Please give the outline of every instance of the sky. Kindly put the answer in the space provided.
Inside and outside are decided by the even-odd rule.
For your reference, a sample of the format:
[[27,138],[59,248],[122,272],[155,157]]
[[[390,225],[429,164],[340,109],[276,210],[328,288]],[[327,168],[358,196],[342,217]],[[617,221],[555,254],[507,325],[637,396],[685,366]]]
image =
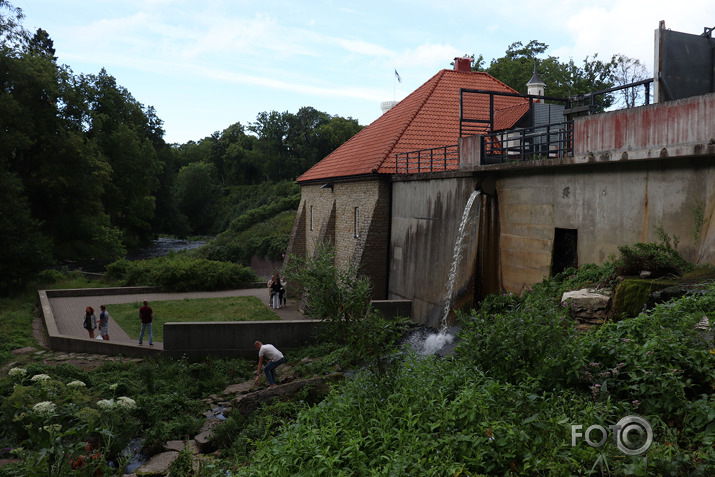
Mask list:
[[641,60],[652,73],[654,53],[654,32],[662,19],[668,29],[695,34],[715,25],[715,0],[649,0],[601,0],[597,3],[574,0],[483,1],[479,0],[292,0],[10,0],[11,4],[23,10],[25,29],[44,28],[53,40],[59,64],[66,64],[77,74],[97,74],[103,67],[144,106],[153,106],[164,125],[166,142],[179,144],[199,140],[238,122],[245,126],[255,121],[258,113],[273,111],[295,113],[306,105],[332,115],[355,118],[362,125],[369,124],[381,115],[380,102],[403,99],[459,56],[482,54],[486,60],[502,57],[511,43],[535,40],[548,44],[546,55],[581,64],[587,56],[607,60],[617,53]]

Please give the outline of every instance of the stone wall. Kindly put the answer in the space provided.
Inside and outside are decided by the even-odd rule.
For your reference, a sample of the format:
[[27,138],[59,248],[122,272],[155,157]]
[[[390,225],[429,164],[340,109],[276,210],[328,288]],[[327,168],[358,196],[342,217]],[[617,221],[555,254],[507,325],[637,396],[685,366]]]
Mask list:
[[[371,279],[374,299],[385,299],[387,286],[387,251],[389,239],[389,227],[390,185],[388,179],[376,178],[331,183],[326,187],[322,184],[303,185],[301,189],[301,207],[305,215],[304,224],[298,224],[291,240],[295,245],[288,251],[295,254],[298,248],[297,244],[305,243],[304,253],[308,256],[313,255],[319,243],[328,242],[334,244],[336,251],[336,266],[345,268],[352,263]],[[299,237],[302,229],[304,239]]]

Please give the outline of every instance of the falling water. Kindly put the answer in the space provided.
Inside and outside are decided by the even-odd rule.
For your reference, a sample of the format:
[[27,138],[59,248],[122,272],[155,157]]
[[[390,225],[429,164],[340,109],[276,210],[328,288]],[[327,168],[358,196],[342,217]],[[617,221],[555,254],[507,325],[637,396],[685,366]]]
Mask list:
[[438,332],[415,336],[411,341],[410,346],[420,355],[443,354],[445,350],[453,348],[454,333],[448,327],[448,317],[453,303],[458,272],[461,262],[466,239],[470,230],[470,224],[479,223],[479,208],[475,217],[471,213],[473,204],[482,193],[477,189],[470,196],[464,209],[458,231],[453,252],[452,262],[444,296],[444,307]]
[[[481,196],[481,191],[475,190],[470,196],[463,212],[454,248],[452,261],[444,299],[445,304],[440,324],[440,334],[447,330],[447,320],[453,303],[455,291],[455,286],[459,267],[462,261],[462,255],[464,247],[464,242],[468,232],[472,217],[471,212],[472,207],[477,197]],[[478,225],[479,219],[479,208],[475,218]]]

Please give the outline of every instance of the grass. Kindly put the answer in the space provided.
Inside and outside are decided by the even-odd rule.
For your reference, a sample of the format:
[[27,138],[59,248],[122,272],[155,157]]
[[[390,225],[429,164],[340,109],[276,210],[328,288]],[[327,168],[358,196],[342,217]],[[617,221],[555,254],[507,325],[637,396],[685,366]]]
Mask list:
[[[203,298],[149,302],[154,314],[153,327],[153,336],[156,341],[163,341],[163,324],[169,322],[192,322],[199,321],[203,322],[218,321],[266,321],[279,319],[261,300],[255,297],[245,297]],[[112,318],[131,338],[138,339],[141,328],[138,311],[142,304],[138,301],[134,303],[109,305],[108,310]],[[112,325],[110,321],[110,337]]]

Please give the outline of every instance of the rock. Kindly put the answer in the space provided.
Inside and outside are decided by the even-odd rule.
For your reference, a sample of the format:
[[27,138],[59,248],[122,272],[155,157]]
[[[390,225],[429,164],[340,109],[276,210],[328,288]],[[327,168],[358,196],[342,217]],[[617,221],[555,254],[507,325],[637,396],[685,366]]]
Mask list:
[[204,423],[199,433],[194,438],[194,440],[199,452],[203,454],[207,454],[213,452],[215,449],[211,441],[213,434],[213,429],[225,421],[217,419],[207,419]]
[[610,292],[604,291],[597,291],[586,289],[566,292],[562,296],[561,301],[568,303],[571,315],[577,320],[579,324],[594,325],[600,325],[605,321],[610,305]]
[[211,430],[202,432],[194,437],[194,441],[198,449],[199,453],[203,454],[207,454],[215,450],[211,442],[213,433]]
[[650,294],[657,291],[676,284],[677,282],[673,280],[663,278],[655,279],[625,278],[617,285],[613,301],[612,314],[615,319],[621,319],[635,317],[644,310]]
[[241,383],[233,384],[224,389],[222,395],[231,395],[244,394],[249,392],[253,384],[253,380],[248,381]]
[[138,476],[164,476],[168,473],[171,463],[177,458],[179,453],[176,451],[167,451],[155,455],[150,458],[148,462],[136,469],[135,474]]
[[199,453],[199,450],[195,440],[192,439],[187,441],[179,440],[175,440],[169,441],[164,444],[164,451],[174,451],[179,452],[183,450],[188,446],[194,456]]
[[15,355],[24,354],[32,352],[37,351],[37,348],[31,347],[26,347],[17,349],[11,351],[11,353]]
[[701,330],[708,330],[710,327],[709,319],[707,316],[703,316],[699,322],[695,325],[695,328]]
[[338,373],[334,373],[326,376],[294,381],[271,388],[264,389],[235,398],[232,402],[232,407],[245,416],[249,415],[257,409],[262,403],[269,403],[276,399],[286,396],[294,395],[308,386],[315,386],[321,389],[327,393],[330,383],[344,379],[344,375]]

